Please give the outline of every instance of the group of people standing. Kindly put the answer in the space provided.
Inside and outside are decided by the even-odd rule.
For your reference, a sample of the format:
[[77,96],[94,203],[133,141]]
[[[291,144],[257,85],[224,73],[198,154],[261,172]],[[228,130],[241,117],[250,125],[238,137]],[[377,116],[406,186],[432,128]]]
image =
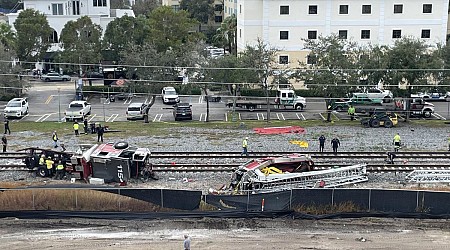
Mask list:
[[65,163],[64,159],[54,159],[50,156],[46,156],[45,154],[42,154],[39,160],[39,166],[44,167],[45,165],[46,175],[47,177],[51,177],[55,176],[55,179],[61,180],[64,178],[65,172]]
[[[103,135],[105,131],[104,127],[100,124],[99,123],[97,127],[93,126],[91,126],[91,129],[93,133],[97,133],[97,136],[98,142],[103,142]],[[74,121],[73,126],[75,136],[79,136],[79,123],[76,121]],[[89,128],[87,119],[85,118],[83,122],[84,134],[88,134]]]
[[[331,145],[334,153],[337,153],[338,149],[340,145],[340,140],[336,137],[334,137],[331,141]],[[319,138],[319,150],[320,152],[324,152],[325,143],[326,139],[326,137],[322,134]]]

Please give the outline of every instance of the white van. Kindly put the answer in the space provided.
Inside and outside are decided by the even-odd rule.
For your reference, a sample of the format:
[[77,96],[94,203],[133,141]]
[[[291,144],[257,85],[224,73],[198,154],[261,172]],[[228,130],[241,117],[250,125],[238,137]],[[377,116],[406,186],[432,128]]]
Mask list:
[[147,106],[146,104],[142,103],[131,103],[128,107],[126,113],[127,120],[136,119],[142,119],[144,118],[145,110]]

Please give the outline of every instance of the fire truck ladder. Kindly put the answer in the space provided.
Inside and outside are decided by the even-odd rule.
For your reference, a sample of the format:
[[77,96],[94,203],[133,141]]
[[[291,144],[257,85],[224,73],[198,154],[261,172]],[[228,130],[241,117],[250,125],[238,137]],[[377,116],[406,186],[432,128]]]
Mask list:
[[415,170],[409,174],[406,178],[409,182],[422,183],[450,183],[450,170]]
[[266,176],[264,179],[251,178],[247,184],[251,184],[249,185],[242,184],[243,191],[249,191],[257,193],[264,192],[269,192],[285,190],[289,190],[295,188],[314,188],[318,187],[329,188],[333,188],[345,185],[353,184],[367,181],[368,179],[366,172],[366,165],[354,165],[338,168],[325,170],[300,173],[276,174]]

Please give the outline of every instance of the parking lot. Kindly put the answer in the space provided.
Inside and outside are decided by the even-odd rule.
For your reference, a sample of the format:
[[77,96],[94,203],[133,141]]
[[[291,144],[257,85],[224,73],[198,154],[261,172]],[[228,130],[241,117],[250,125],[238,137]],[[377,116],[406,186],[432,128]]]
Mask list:
[[[65,121],[64,112],[68,105],[75,97],[74,84],[70,83],[35,83],[35,86],[28,91],[28,98],[30,110],[29,114],[22,118],[14,121],[22,120],[38,122],[53,121]],[[89,122],[106,122],[127,121],[126,116],[126,111],[129,104],[137,102],[148,103],[151,101],[151,97],[142,95],[131,95],[124,100],[117,100],[112,102],[107,98],[102,98],[98,95],[94,95],[88,100],[91,104],[92,110],[91,114],[87,118]],[[311,120],[319,120],[326,119],[325,114],[326,105],[324,100],[320,98],[307,98],[307,106],[304,110],[282,109],[271,109],[270,116],[270,120],[296,120],[300,121]],[[258,107],[252,112],[238,108],[236,108],[233,116],[233,109],[226,107],[227,98],[223,98],[218,102],[209,102],[209,121],[226,121],[230,119],[241,120],[267,120],[267,111],[266,107]],[[155,101],[149,112],[149,121],[154,122],[174,122],[173,111],[172,105],[168,104],[163,104],[161,97],[158,95]],[[180,102],[186,102],[192,104],[193,121],[206,121],[207,117],[207,105],[204,96],[180,96]],[[435,113],[431,119],[445,120],[450,118],[450,102],[434,102],[435,106]],[[349,119],[346,112],[332,112],[332,119]],[[142,120],[138,120],[133,122],[142,122]],[[0,103],[4,106],[6,102]]]

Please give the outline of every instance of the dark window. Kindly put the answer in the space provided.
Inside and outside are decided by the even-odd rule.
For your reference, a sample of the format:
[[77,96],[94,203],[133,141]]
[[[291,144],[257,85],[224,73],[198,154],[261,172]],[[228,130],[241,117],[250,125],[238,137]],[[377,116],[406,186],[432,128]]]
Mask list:
[[396,39],[401,38],[401,30],[393,30],[392,34],[392,38]]
[[339,8],[339,14],[348,14],[349,8],[349,6],[347,5],[340,5]]
[[308,14],[318,14],[318,6],[316,5],[310,5],[309,8]]
[[361,39],[370,39],[370,30],[361,30]]
[[423,4],[423,13],[432,13],[432,4]]
[[317,39],[317,31],[308,31],[308,39]]
[[371,14],[371,5],[362,5],[362,14]]
[[395,4],[394,7],[394,13],[403,13],[403,5],[401,4]]
[[221,23],[223,19],[223,17],[221,16],[215,16],[215,22],[217,23]]
[[106,7],[107,5],[107,1],[105,0],[93,0],[93,6],[96,7]]
[[425,29],[421,31],[421,38],[430,38],[431,34],[431,33],[430,29]]
[[224,11],[223,10],[223,5],[221,4],[216,4],[215,7],[215,11],[220,12]]
[[289,6],[280,6],[280,15],[289,15]]
[[338,34],[340,39],[347,39],[348,31],[346,30],[339,30],[339,33]]
[[280,31],[280,40],[288,40],[289,36],[289,31]]
[[279,64],[288,64],[288,56],[279,56]]
[[314,55],[308,55],[307,58],[307,63],[308,65],[312,65],[316,64],[317,60],[316,56]]

